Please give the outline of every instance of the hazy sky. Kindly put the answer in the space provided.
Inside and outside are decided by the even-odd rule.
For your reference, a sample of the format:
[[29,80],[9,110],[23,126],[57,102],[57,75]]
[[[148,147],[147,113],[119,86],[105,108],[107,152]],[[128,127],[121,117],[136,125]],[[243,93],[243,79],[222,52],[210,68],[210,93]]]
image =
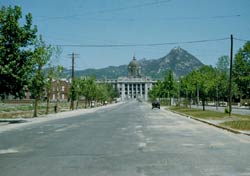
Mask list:
[[[46,42],[53,45],[63,45],[61,57],[56,63],[70,68],[71,64],[71,60],[68,54],[74,52],[80,55],[76,59],[76,69],[95,68],[100,68],[112,65],[116,65],[128,64],[135,53],[136,59],[157,59],[165,55],[174,47],[180,46],[198,58],[205,64],[215,65],[218,58],[223,55],[229,55],[230,43],[229,37],[231,33],[236,38],[250,41],[250,0],[67,0],[0,0],[0,5],[17,5],[21,6],[24,14],[31,12],[33,16],[33,24],[38,25],[38,33],[43,35]],[[245,42],[236,40],[234,42],[234,52],[236,52]],[[225,39],[215,41],[196,43],[184,43],[189,41],[212,40],[217,39]],[[146,44],[166,43],[162,45],[150,46],[145,46]],[[140,45],[138,46],[126,46],[114,47],[114,45]],[[93,47],[85,47],[90,44]],[[68,46],[70,45],[81,45],[79,46]]]

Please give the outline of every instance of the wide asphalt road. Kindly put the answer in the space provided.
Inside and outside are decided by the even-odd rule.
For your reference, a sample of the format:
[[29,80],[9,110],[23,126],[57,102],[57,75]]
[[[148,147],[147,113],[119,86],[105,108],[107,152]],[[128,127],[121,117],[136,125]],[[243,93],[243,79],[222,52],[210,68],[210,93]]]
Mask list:
[[25,126],[13,130],[0,133],[0,175],[3,176],[168,176],[250,176],[250,137],[248,136],[234,134],[172,113],[165,110],[152,109],[148,104],[131,101],[119,105],[98,110],[94,112],[73,117],[67,118]]

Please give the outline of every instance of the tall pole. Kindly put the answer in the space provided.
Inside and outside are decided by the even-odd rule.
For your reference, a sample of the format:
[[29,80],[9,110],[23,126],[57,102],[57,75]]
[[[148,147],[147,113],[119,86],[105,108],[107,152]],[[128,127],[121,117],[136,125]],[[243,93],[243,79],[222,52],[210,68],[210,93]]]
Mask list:
[[74,55],[75,55],[73,51],[72,56],[72,82],[74,79],[74,58],[75,60]]
[[219,101],[218,100],[218,84],[217,82],[216,89],[216,110],[218,110]]
[[231,43],[230,58],[230,68],[229,83],[229,117],[231,117],[232,107],[232,68],[233,52],[233,36],[231,33]]
[[74,59],[75,55],[73,51],[72,56],[72,73],[71,88],[71,102],[70,109],[73,110],[74,110],[74,96],[75,92],[73,91],[75,91],[74,86],[74,61],[75,57]]
[[197,106],[199,106],[199,86],[197,82]]

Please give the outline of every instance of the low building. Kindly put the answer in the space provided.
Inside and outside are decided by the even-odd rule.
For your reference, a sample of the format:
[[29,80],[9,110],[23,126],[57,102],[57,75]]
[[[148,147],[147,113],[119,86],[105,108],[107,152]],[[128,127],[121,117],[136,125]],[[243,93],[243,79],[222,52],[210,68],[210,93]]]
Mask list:
[[50,100],[52,101],[56,101],[58,99],[60,101],[68,101],[70,94],[69,96],[70,92],[70,84],[68,80],[64,79],[59,79],[61,80],[53,80],[52,83],[51,87]]

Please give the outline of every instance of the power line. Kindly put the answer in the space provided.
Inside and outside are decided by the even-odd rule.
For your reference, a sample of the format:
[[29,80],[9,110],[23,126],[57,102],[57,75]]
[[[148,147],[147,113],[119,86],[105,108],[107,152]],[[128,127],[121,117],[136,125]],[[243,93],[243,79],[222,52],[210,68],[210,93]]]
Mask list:
[[51,20],[65,19],[69,18],[80,17],[88,15],[102,14],[104,13],[117,12],[129,9],[140,8],[148,6],[159,5],[161,4],[170,2],[172,0],[157,0],[159,1],[151,2],[150,2],[139,4],[123,7],[121,7],[110,9],[95,11],[91,13],[91,12],[86,13],[82,14],[78,14],[65,16],[61,16],[47,17],[48,18],[44,17],[40,17],[42,18],[44,18],[38,21]]
[[122,47],[150,47],[155,46],[172,45],[184,44],[201,43],[212,42],[219,41],[223,41],[231,39],[227,37],[228,38],[211,39],[199,40],[189,41],[171,42],[158,43],[138,44],[57,44],[53,46],[68,47],[77,47],[94,48],[105,48]]
[[113,12],[125,10],[129,9],[138,8],[144,7],[148,6],[157,5],[170,2],[172,0],[159,0],[159,1],[144,3],[130,6],[117,8],[106,10],[98,11],[98,13],[102,13]]
[[178,17],[167,17],[163,19],[172,20],[170,19],[175,20],[196,20],[211,19],[221,19],[230,18],[241,17],[241,15],[240,14],[237,14],[233,15],[225,15],[209,16],[205,17],[207,16],[199,16],[201,17],[196,16]]
[[119,21],[126,21],[133,22],[146,20],[147,21],[172,21],[189,20],[207,20],[222,19],[237,18],[242,16],[240,14],[237,14],[233,15],[227,15],[209,16],[189,16],[165,17],[147,18],[126,18],[120,19],[122,18],[117,19],[113,18],[92,18],[88,20],[95,21],[102,21],[106,22]]
[[234,39],[234,40],[246,42],[249,42],[250,40],[243,39],[235,38]]
[[[167,21],[165,20],[172,21],[189,20],[210,20],[223,19],[238,18],[243,16],[240,14],[235,14],[233,15],[227,15],[209,16],[186,16],[188,17],[183,16],[177,17],[171,17],[153,18],[142,19],[134,18],[121,19],[109,18],[91,18],[88,20],[95,21],[102,21],[106,22],[117,21],[128,21],[132,22],[145,20],[150,21],[148,20],[154,21],[158,20],[163,21]],[[44,18],[37,21],[55,20],[69,19],[73,18],[82,17],[88,15],[88,13],[80,15],[70,15],[66,16],[48,17],[42,17]],[[104,11],[100,11],[99,13],[105,13],[105,9]]]

